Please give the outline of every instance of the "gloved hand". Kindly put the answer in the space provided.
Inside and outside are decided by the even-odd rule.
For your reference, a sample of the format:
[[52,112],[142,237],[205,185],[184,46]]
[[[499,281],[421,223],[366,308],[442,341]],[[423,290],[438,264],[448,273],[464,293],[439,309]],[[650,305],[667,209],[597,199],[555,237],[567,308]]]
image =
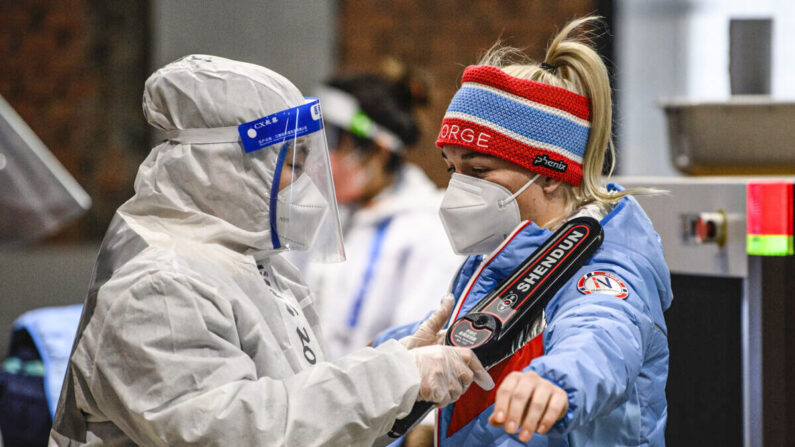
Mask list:
[[405,337],[399,340],[407,350],[408,349],[435,344],[442,344],[444,333],[442,329],[449,318],[452,311],[454,302],[452,294],[447,294],[442,300],[440,305],[428,319],[424,321],[413,335]]
[[432,402],[442,407],[456,401],[466,390],[473,381],[486,390],[494,388],[494,382],[472,350],[465,348],[435,345],[431,345],[413,349],[409,351],[413,356],[421,377],[421,385],[418,400]]

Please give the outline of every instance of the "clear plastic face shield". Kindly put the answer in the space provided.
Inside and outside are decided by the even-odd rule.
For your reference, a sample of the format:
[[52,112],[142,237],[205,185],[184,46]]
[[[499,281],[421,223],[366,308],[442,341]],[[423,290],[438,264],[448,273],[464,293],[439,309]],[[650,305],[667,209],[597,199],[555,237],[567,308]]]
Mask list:
[[269,221],[273,248],[308,252],[310,260],[320,262],[339,262],[345,259],[342,234],[332,178],[326,136],[318,98],[307,98],[303,105],[282,111],[238,126],[238,131],[247,155],[260,161],[252,164],[259,172],[269,187]]

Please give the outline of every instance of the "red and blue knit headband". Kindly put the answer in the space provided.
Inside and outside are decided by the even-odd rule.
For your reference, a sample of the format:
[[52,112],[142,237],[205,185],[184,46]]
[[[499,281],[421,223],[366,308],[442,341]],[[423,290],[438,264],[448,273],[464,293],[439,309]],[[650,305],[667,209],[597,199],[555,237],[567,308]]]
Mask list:
[[542,83],[513,77],[493,66],[468,66],[464,72],[461,87],[455,95],[446,112],[436,144],[440,148],[446,145],[457,145],[498,157],[519,165],[533,172],[564,181],[575,186],[579,185],[582,178],[582,165],[590,130],[590,109],[588,98],[565,89]]

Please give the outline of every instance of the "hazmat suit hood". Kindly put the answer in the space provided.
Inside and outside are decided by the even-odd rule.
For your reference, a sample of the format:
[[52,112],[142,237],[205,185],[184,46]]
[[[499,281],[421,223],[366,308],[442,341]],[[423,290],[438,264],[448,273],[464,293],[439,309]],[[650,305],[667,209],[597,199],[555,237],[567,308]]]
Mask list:
[[[118,215],[150,245],[182,238],[201,243],[218,244],[237,252],[248,254],[263,254],[273,250],[268,222],[269,194],[276,161],[276,153],[268,153],[261,157],[247,157],[239,141],[187,144],[168,140],[155,147],[140,168],[135,181],[135,195],[118,210]],[[146,81],[143,99],[143,111],[148,123],[165,132],[188,129],[205,129],[234,126],[293,107],[304,104],[304,96],[287,78],[263,67],[213,56],[191,55],[178,60],[158,70]]]

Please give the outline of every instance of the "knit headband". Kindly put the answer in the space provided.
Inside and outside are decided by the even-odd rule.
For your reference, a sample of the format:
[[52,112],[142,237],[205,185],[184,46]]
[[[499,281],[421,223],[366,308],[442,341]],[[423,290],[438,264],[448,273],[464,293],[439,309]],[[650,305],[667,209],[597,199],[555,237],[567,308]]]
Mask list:
[[565,89],[542,83],[513,77],[493,66],[468,66],[464,72],[461,87],[454,96],[445,114],[436,144],[440,148],[446,145],[457,145],[498,157],[519,165],[533,172],[564,181],[575,186],[579,185],[582,178],[582,165],[590,130],[590,109],[588,98]]

